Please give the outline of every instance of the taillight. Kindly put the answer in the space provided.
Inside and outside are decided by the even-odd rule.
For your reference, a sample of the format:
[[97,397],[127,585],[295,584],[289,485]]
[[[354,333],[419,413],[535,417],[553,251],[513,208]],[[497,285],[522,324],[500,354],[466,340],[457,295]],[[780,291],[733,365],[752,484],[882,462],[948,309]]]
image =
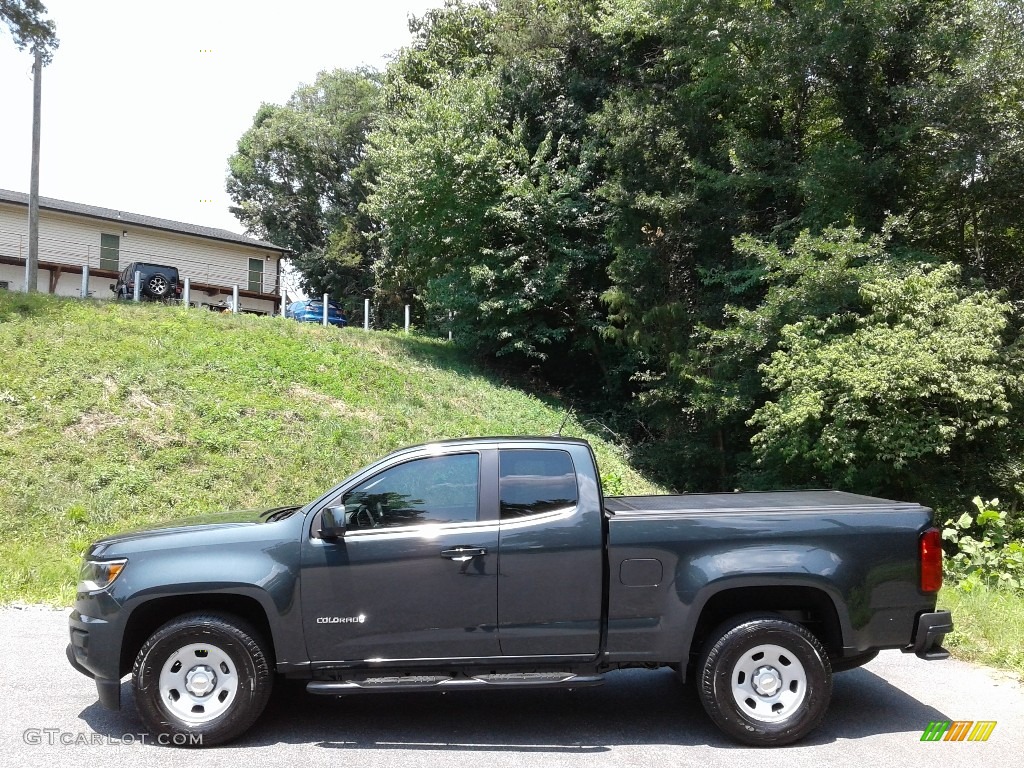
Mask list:
[[920,589],[924,592],[936,592],[942,587],[943,565],[943,553],[941,543],[941,532],[936,528],[931,528],[921,534],[919,543],[920,557]]

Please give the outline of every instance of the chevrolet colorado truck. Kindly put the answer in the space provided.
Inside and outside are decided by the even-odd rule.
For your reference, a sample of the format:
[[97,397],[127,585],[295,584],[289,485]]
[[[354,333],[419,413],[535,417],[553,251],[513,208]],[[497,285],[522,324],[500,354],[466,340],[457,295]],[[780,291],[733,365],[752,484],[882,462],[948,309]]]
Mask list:
[[833,672],[856,667],[885,649],[900,649],[926,659],[946,658],[942,637],[953,629],[950,613],[934,609],[942,572],[940,537],[928,508],[831,490],[620,497],[604,497],[593,452],[585,441],[554,437],[461,439],[402,449],[361,470],[306,505],[222,516],[104,538],[86,550],[70,627],[69,662],[94,679],[102,705],[118,710],[122,678],[131,673],[135,702],[147,727],[172,743],[215,745],[237,737],[257,721],[277,676],[304,679],[311,694],[597,686],[611,669],[669,667],[693,683],[710,718],[731,737],[758,746],[795,742],[821,723],[829,703]]

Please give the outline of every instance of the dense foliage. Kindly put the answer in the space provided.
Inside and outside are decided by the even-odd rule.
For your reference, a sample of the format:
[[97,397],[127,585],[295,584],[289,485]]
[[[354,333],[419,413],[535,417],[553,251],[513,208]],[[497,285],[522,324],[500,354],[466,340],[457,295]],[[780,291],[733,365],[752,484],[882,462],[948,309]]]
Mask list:
[[986,587],[1024,594],[1024,545],[1021,541],[1020,521],[1015,532],[1006,511],[1000,510],[998,498],[986,502],[976,496],[973,501],[975,513],[965,512],[955,519],[947,520],[943,532],[943,538],[955,547],[955,553],[946,560],[946,575],[958,589],[969,592]]
[[[636,459],[682,490],[820,484],[910,499],[959,511],[975,493],[1004,498],[1014,509],[1024,498],[1020,336],[1024,295],[1024,10],[1004,0],[453,0],[411,22],[412,39],[380,76],[341,72],[321,75],[308,98],[263,108],[233,158],[229,187],[252,230],[294,249],[310,289],[353,293],[371,289],[379,310],[413,302],[418,325],[453,335],[480,356],[570,395],[631,441]],[[335,80],[361,97],[331,100],[326,84]]]
[[599,296],[607,286],[604,220],[596,190],[601,178],[589,155],[587,119],[605,85],[589,76],[598,41],[594,32],[572,21],[584,5],[578,2],[547,4],[518,0],[493,7],[457,5],[433,12],[413,25],[417,41],[398,57],[386,75],[385,109],[371,138],[370,162],[375,174],[367,209],[381,224],[382,259],[377,265],[377,288],[394,292],[408,286],[430,318],[453,313],[450,324],[459,340],[486,355],[510,358],[514,364],[541,364],[552,377],[593,359],[604,315]]

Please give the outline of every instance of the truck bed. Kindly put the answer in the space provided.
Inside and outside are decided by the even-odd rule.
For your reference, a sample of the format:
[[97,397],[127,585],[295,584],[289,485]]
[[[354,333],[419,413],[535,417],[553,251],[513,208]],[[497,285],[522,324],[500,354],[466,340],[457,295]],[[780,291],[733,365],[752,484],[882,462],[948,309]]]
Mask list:
[[840,653],[854,655],[870,649],[904,647],[913,635],[916,613],[932,610],[934,596],[921,594],[918,582],[919,535],[930,525],[931,512],[920,505],[836,491],[789,491],[605,497],[609,567],[608,640],[609,660],[635,661],[647,654],[653,663],[673,658],[672,638],[693,635],[692,617],[713,599],[737,611],[760,610],[765,601],[792,599],[792,595],[814,593],[829,596],[823,605],[833,605],[843,641]]

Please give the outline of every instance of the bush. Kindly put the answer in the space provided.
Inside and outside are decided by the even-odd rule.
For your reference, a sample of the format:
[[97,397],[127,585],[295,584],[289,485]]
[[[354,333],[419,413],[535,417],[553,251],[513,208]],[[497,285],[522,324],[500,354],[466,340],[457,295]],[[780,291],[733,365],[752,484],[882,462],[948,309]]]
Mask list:
[[946,561],[946,572],[952,584],[965,591],[970,591],[980,585],[1015,591],[1024,591],[1024,545],[1013,537],[1012,531],[1007,519],[1007,512],[1000,510],[998,498],[986,502],[977,496],[972,501],[978,513],[965,512],[955,520],[946,520],[942,538],[956,549]]

